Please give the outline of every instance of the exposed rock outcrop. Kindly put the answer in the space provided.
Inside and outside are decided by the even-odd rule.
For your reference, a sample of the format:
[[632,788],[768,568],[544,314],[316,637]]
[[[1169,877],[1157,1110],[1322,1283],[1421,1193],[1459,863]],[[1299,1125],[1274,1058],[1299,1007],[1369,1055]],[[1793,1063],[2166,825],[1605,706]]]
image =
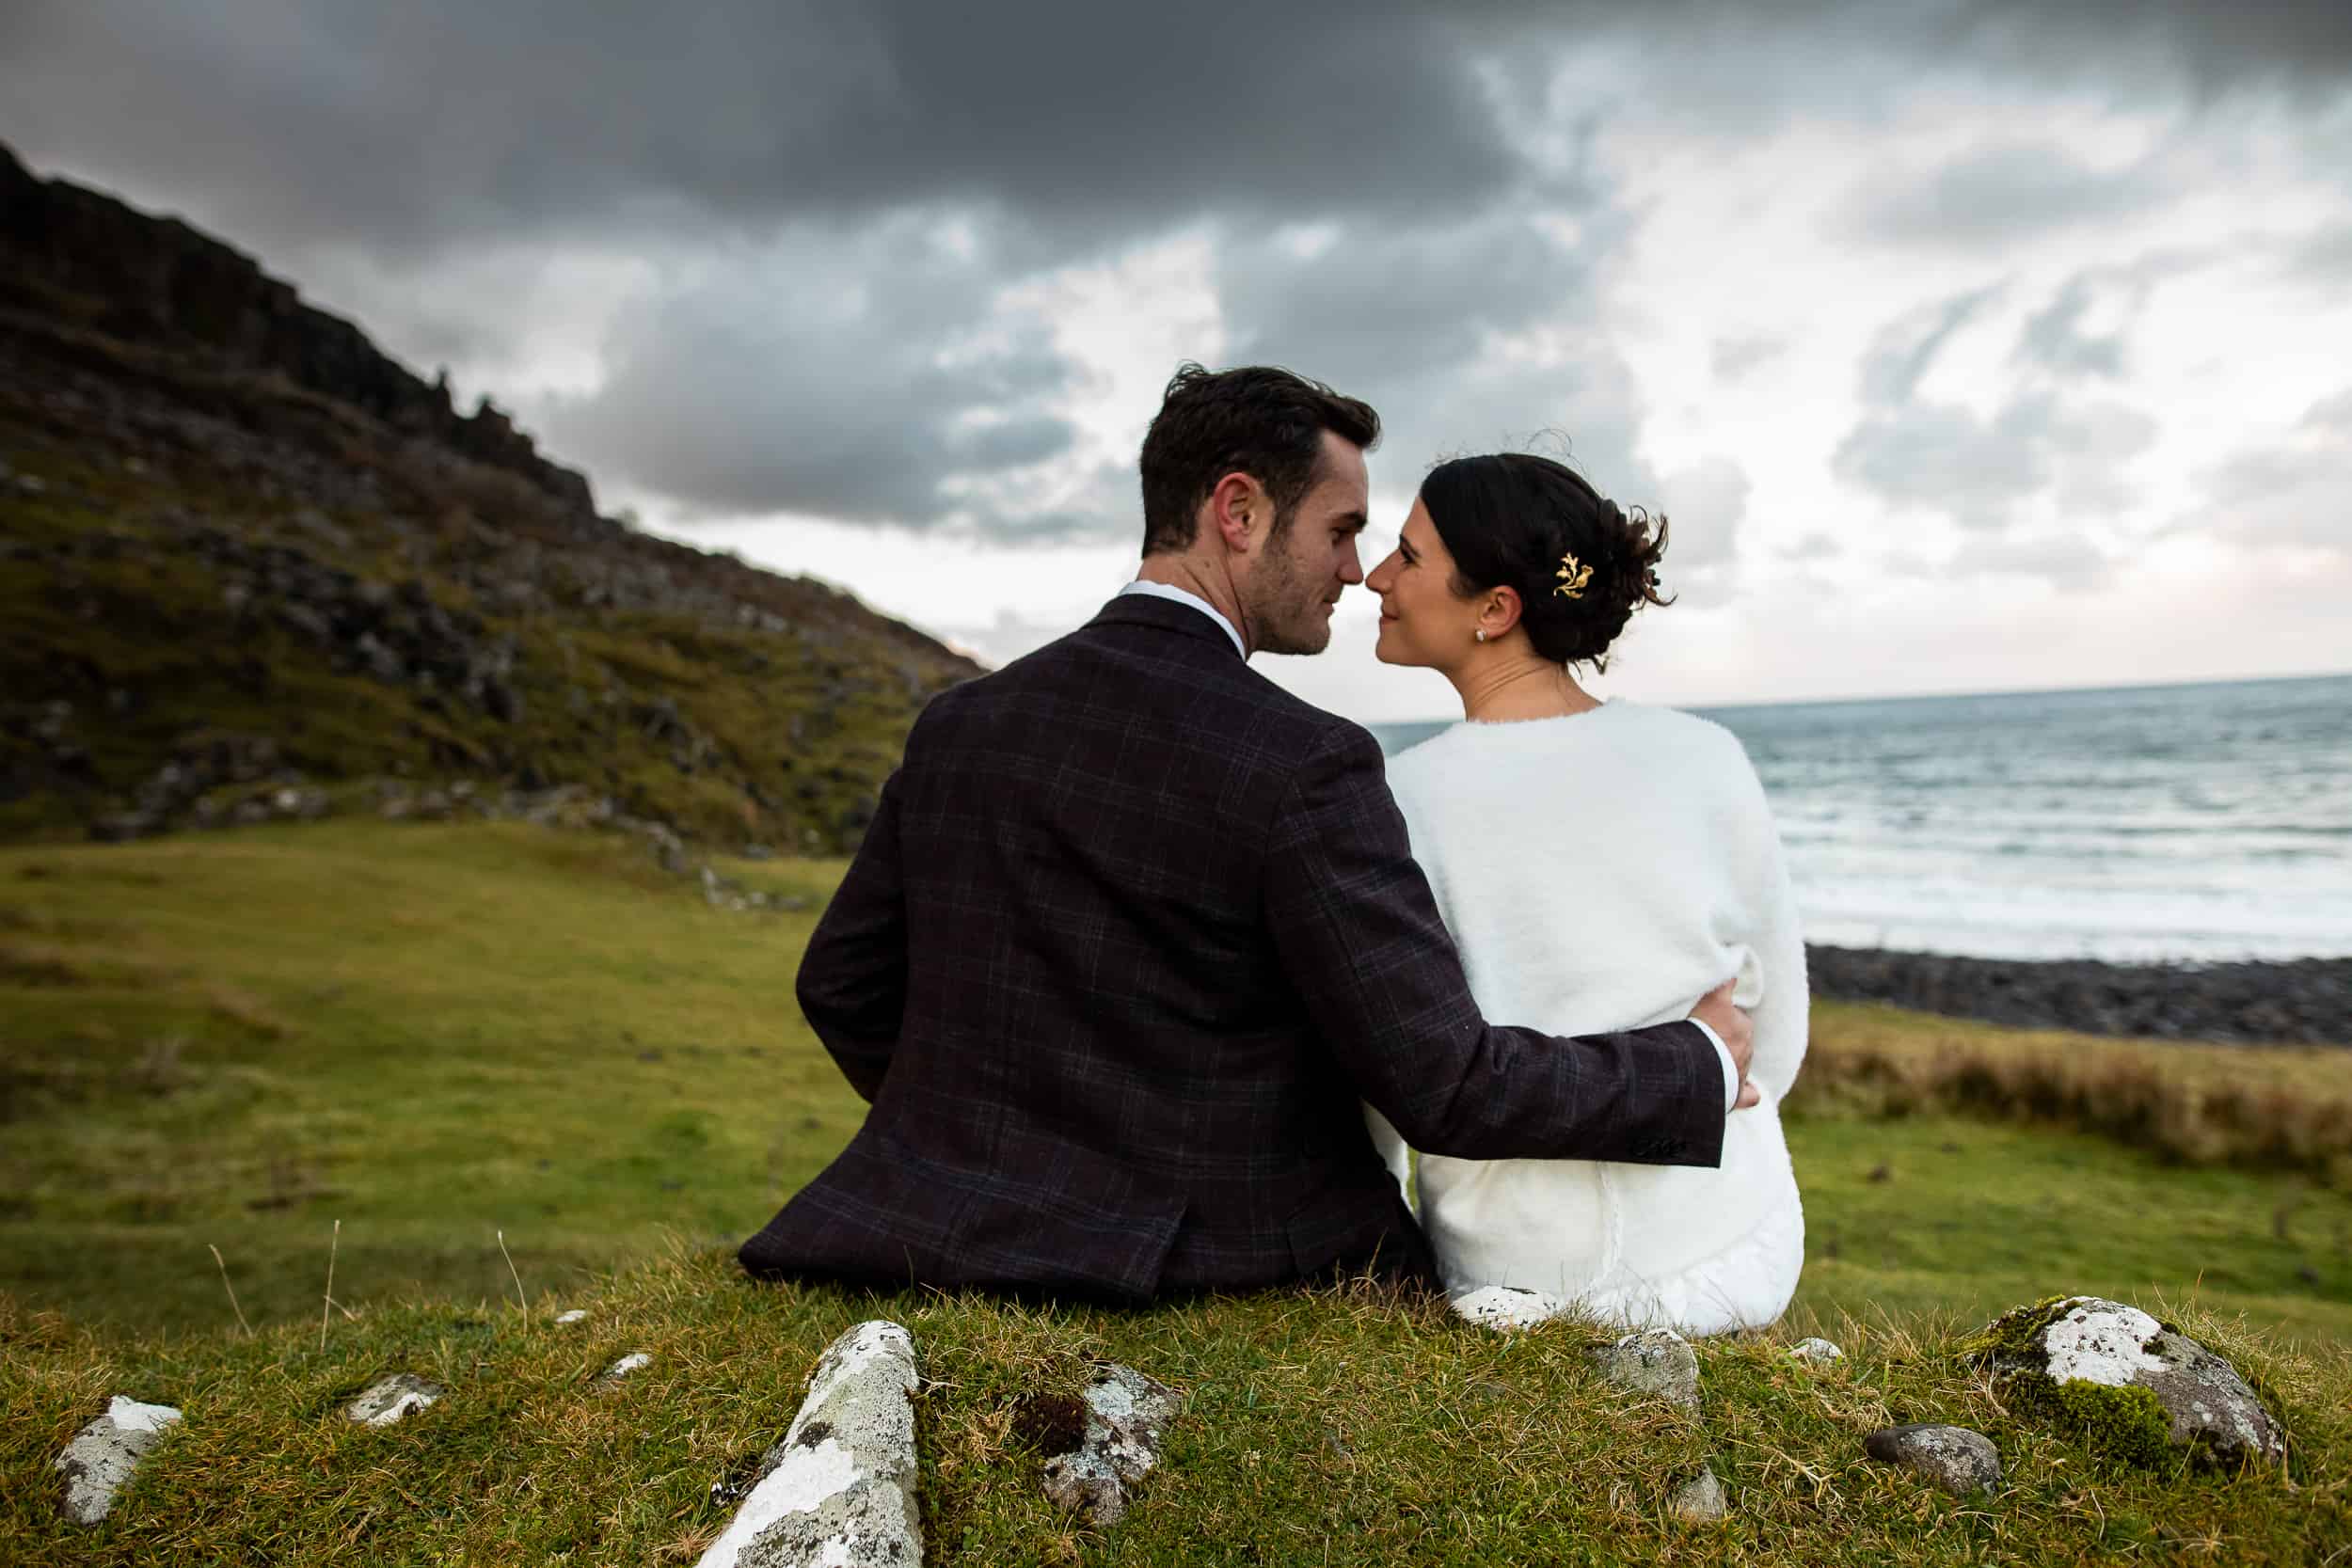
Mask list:
[[1093,1525],[1107,1527],[1122,1520],[1130,1505],[1130,1493],[1156,1465],[1166,1429],[1181,1411],[1183,1401],[1174,1389],[1131,1368],[1112,1363],[1098,1367],[1082,1397],[1084,1418],[1075,1447],[1048,1456],[1042,1468],[1045,1496],[1062,1509],[1084,1515]]
[[2095,1446],[2128,1461],[2157,1465],[2184,1452],[2198,1465],[2232,1467],[2249,1463],[2283,1465],[2288,1437],[2276,1417],[2227,1359],[2138,1308],[2102,1298],[2067,1296],[2019,1308],[1986,1326],[1970,1349],[1992,1367],[2010,1402],[2083,1432]]
[[856,1325],[836,1338],[820,1358],[805,1400],[782,1441],[770,1452],[728,1527],[700,1559],[700,1568],[811,1568],[820,1564],[888,1564],[895,1568],[920,1568],[922,1543],[916,1492],[917,1463],[912,1396],[918,1384],[914,1344],[904,1327],[876,1319]]
[[121,1488],[130,1481],[141,1461],[182,1418],[182,1412],[172,1407],[142,1402],[119,1394],[112,1399],[107,1411],[83,1427],[56,1462],[55,1467],[66,1477],[66,1512],[80,1524],[96,1525],[108,1515]]

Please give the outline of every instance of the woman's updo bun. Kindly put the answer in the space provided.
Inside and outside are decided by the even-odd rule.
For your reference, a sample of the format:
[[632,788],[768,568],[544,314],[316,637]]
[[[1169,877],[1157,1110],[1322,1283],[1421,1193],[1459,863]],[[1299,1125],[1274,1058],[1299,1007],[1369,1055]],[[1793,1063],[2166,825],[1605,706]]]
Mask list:
[[[1667,521],[1637,507],[1629,516],[1563,463],[1533,454],[1506,453],[1458,458],[1438,465],[1422,480],[1421,499],[1455,565],[1454,592],[1466,598],[1506,584],[1522,599],[1521,623],[1539,657],[1564,664],[1589,663],[1605,671],[1606,655],[1636,608],[1662,603],[1655,572],[1666,547]],[[1574,597],[1562,592],[1561,570],[1567,556],[1591,572]]]

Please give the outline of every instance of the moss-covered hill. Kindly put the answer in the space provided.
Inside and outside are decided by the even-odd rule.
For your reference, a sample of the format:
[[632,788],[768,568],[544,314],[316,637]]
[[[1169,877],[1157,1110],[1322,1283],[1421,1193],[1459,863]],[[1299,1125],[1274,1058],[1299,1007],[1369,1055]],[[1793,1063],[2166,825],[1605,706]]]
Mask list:
[[567,783],[716,842],[829,850],[851,843],[920,704],[977,666],[833,589],[640,534],[596,514],[583,478],[548,461],[493,407],[455,414],[444,387],[421,381],[225,245],[62,182],[34,179],[0,147],[0,837],[126,836],[261,811],[283,789],[315,787],[330,804],[356,781],[390,776],[538,789]]

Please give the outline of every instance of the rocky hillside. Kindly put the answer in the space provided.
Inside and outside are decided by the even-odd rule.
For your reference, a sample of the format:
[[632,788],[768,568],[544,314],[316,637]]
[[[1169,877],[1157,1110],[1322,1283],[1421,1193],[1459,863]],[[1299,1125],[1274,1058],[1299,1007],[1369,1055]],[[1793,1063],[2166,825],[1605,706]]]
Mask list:
[[545,791],[561,787],[713,841],[832,852],[854,842],[920,705],[978,668],[937,641],[824,585],[639,534],[596,512],[587,479],[550,461],[486,400],[470,413],[225,244],[62,181],[38,179],[0,147],[0,837],[133,836],[283,809],[331,810],[403,787]]

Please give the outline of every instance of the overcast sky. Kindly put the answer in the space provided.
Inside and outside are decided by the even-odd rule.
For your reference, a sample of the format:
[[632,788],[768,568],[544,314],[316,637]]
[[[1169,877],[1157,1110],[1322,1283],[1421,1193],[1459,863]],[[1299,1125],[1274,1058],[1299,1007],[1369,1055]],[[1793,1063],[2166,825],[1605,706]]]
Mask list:
[[[1563,451],[1608,495],[1672,516],[1671,608],[1639,617],[1602,690],[1680,704],[2352,671],[2352,7],[2291,0],[1886,4],[1288,4],[914,6],[585,0],[12,1],[0,8],[0,134],[35,169],[96,184],[227,237],[421,371],[495,398],[650,529],[845,585],[877,607],[1001,659],[1077,624],[1136,569],[1135,448],[1177,362],[1279,361],[1375,403],[1390,430],[1373,463],[1375,554],[1386,550],[1428,463],[1459,451]],[[1351,592],[1326,656],[1260,665],[1311,698],[1367,720],[1448,716],[1443,681],[1372,660],[1373,601]]]

